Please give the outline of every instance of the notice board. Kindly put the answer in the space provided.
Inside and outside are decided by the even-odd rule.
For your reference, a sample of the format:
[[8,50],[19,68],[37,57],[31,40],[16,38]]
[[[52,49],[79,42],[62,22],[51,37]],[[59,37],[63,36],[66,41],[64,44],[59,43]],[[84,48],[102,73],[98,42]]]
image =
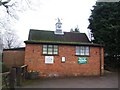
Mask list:
[[87,58],[85,57],[78,57],[78,64],[86,64],[87,62]]
[[54,62],[54,57],[52,56],[45,56],[45,64],[53,64]]

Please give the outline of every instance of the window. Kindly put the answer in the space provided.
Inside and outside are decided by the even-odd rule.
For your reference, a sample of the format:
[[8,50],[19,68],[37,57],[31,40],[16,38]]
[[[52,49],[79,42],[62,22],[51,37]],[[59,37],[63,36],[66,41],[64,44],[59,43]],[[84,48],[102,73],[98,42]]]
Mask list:
[[58,45],[43,45],[43,54],[53,55],[57,55],[58,53]]
[[89,55],[89,46],[76,46],[76,55]]

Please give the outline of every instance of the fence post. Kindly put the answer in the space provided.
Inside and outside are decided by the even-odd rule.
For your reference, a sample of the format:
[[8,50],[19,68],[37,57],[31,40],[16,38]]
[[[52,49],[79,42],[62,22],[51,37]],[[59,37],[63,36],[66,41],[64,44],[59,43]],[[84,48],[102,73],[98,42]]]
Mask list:
[[24,79],[28,78],[27,77],[27,64],[24,68]]
[[16,72],[15,68],[11,68],[10,71],[9,82],[10,90],[15,90],[15,82]]
[[16,74],[17,74],[16,82],[17,86],[21,86],[21,69],[22,68],[18,67],[15,69],[17,70]]

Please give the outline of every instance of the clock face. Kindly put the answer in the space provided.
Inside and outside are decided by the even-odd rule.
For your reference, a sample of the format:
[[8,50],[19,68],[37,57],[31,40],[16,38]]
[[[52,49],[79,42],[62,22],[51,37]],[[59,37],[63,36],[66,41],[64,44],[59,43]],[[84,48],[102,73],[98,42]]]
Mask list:
[[61,28],[61,25],[59,24],[56,26],[59,28]]

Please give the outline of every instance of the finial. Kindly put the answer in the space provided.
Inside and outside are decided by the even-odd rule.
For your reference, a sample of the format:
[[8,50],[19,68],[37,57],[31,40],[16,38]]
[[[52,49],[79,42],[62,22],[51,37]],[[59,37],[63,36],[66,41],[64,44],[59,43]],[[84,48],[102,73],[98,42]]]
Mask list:
[[61,23],[61,20],[63,19],[58,18],[54,20],[57,20],[57,23]]
[[58,17],[58,22],[60,22],[60,19]]

